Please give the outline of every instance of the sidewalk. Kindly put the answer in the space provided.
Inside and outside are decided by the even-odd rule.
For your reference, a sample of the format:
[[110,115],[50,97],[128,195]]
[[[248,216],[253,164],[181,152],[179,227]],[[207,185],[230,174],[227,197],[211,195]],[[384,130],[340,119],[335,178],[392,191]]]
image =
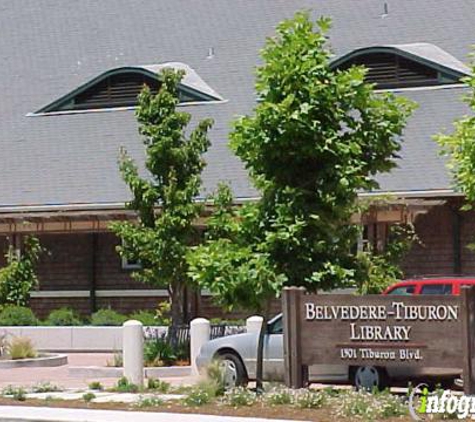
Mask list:
[[218,416],[191,414],[162,413],[119,411],[94,410],[84,409],[61,409],[15,406],[0,406],[0,421],[19,422],[128,422],[132,421],[149,422],[257,422],[289,422],[285,420],[253,418]]
[[[103,378],[92,373],[78,374],[70,374],[69,367],[77,367],[106,366],[107,361],[112,360],[114,354],[100,353],[68,353],[68,364],[60,367],[26,368],[22,368],[0,369],[0,390],[8,385],[12,385],[26,387],[30,387],[42,382],[49,382],[63,388],[86,388],[91,381],[100,381],[104,387],[110,387],[114,385],[117,380],[113,378]],[[193,382],[193,377],[160,378],[174,385],[189,384]]]

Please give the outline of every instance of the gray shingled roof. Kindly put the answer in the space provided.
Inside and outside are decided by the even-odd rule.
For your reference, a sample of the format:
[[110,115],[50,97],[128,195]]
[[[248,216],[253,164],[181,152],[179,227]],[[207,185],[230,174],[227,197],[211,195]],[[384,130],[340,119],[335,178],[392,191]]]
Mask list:
[[[123,202],[130,196],[119,175],[116,160],[120,146],[125,146],[134,157],[142,160],[143,152],[132,110],[59,116],[25,117],[108,69],[142,63],[181,62],[191,66],[210,87],[229,102],[186,107],[197,119],[210,116],[216,120],[211,135],[213,145],[207,155],[208,166],[203,177],[207,193],[221,180],[231,181],[237,198],[255,197],[256,193],[250,186],[241,164],[227,149],[227,135],[232,117],[251,111],[255,101],[253,71],[266,36],[272,35],[276,24],[299,9],[313,9],[316,15],[333,15],[334,24],[330,34],[336,57],[365,46],[419,43],[432,43],[464,63],[474,41],[475,9],[473,0],[458,0],[456,8],[452,0],[400,0],[389,3],[389,14],[383,18],[383,3],[375,0],[240,0],[24,0],[18,1],[0,0],[0,207],[45,204],[106,204]],[[445,128],[450,131],[452,118],[467,112],[459,100],[463,88],[411,91],[408,95],[421,103],[406,131],[406,140],[399,166],[392,174],[381,178],[382,190],[418,191],[451,188],[444,164],[431,140],[431,135]],[[211,59],[208,54],[211,47],[215,51]]]

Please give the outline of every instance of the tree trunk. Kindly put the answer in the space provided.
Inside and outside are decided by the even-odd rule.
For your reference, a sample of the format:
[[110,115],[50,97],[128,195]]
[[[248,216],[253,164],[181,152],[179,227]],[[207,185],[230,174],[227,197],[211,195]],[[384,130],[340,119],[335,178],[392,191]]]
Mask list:
[[184,323],[183,301],[184,297],[183,298],[184,292],[184,285],[180,282],[174,282],[169,288],[169,292],[171,303],[171,311],[172,327],[176,328]]

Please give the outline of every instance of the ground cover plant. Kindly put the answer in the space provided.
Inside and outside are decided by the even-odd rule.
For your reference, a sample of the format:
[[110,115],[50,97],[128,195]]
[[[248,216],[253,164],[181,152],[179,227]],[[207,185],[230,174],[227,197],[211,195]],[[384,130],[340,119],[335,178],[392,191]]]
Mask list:
[[[308,389],[292,390],[280,385],[274,385],[268,390],[259,395],[252,389],[240,387],[228,391],[221,395],[217,393],[214,384],[201,383],[193,387],[185,389],[172,388],[168,391],[176,395],[179,391],[186,396],[181,399],[166,399],[161,392],[148,389],[139,391],[141,395],[135,403],[94,403],[95,394],[86,391],[81,400],[58,400],[50,397],[47,401],[48,407],[84,407],[102,409],[115,409],[185,413],[194,413],[218,415],[227,415],[284,419],[293,419],[320,422],[351,421],[374,422],[380,421],[391,422],[399,421],[406,422],[411,420],[408,411],[407,396],[390,393],[389,391],[377,392],[356,391],[348,388],[330,389]],[[3,390],[0,405],[7,404],[21,405],[20,401],[26,399],[26,389],[10,387]],[[28,399],[26,404],[32,406],[45,405],[45,400]],[[122,391],[129,392],[128,386]],[[130,385],[124,381],[120,383]]]
[[47,381],[48,382],[43,382],[39,383],[32,387],[32,392],[37,393],[57,392],[62,391],[62,388],[52,383]]

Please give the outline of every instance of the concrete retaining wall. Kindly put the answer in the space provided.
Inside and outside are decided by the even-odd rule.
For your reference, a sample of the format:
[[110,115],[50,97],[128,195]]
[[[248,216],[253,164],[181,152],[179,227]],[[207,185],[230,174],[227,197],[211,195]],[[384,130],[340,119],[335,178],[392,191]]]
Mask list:
[[[67,327],[34,327],[25,326],[21,327],[0,327],[0,335],[7,334],[13,336],[29,337],[33,342],[37,350],[44,351],[67,352],[113,352],[122,350],[122,327],[93,327],[89,326]],[[167,327],[153,327],[154,330],[166,332]]]

